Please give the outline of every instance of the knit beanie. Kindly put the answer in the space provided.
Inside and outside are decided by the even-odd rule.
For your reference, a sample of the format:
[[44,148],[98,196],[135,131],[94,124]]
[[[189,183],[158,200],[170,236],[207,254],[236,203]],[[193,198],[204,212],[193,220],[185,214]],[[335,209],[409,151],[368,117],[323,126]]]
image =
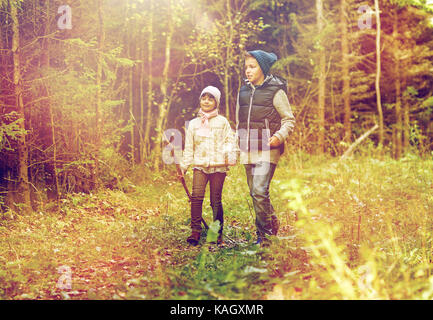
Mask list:
[[248,53],[254,57],[258,62],[258,63],[262,70],[264,75],[266,76],[268,74],[269,70],[273,64],[277,61],[277,56],[273,53],[269,53],[262,50],[255,50],[253,51],[248,51]]
[[215,98],[216,102],[216,107],[218,107],[220,103],[220,100],[221,94],[219,89],[213,86],[206,86],[208,87],[204,88],[200,95],[200,99],[201,98],[203,94],[207,93],[211,95]]

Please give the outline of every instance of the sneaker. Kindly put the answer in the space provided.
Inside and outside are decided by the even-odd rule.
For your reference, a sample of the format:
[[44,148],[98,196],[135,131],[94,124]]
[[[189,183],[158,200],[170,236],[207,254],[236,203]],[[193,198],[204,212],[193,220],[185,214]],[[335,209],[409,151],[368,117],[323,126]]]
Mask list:
[[270,244],[270,240],[267,238],[262,236],[258,236],[256,242],[253,244],[258,245],[261,247],[268,247]]
[[253,244],[257,245],[261,245],[261,244],[263,241],[262,237],[258,236],[258,237],[255,243]]
[[193,231],[191,235],[187,238],[187,242],[192,245],[195,246],[197,245],[200,239],[200,232],[194,231]]

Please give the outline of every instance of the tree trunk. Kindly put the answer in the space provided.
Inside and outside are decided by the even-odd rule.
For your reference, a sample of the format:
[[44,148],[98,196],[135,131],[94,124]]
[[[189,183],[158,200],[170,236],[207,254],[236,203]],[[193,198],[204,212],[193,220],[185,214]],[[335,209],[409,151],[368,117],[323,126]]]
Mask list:
[[224,75],[224,92],[225,96],[226,118],[230,120],[230,91],[229,93],[230,87],[230,77],[231,73],[230,71],[232,59],[232,53],[233,33],[234,33],[233,29],[232,12],[231,7],[230,0],[226,0],[226,5],[227,15],[229,23],[229,37],[226,48],[225,74]]
[[[402,100],[403,104],[403,153],[404,153],[408,150],[409,146],[410,134],[410,122],[409,111],[410,105],[408,104],[407,97],[403,96]],[[404,73],[403,78],[403,88],[407,88],[407,83],[406,76]],[[411,64],[407,62],[403,64],[403,69],[406,70],[406,66],[412,65]]]
[[[21,60],[19,48],[20,44],[19,24],[17,8],[17,4],[15,0],[9,0],[11,10],[12,28],[12,47],[14,71],[13,76],[16,104],[18,112],[18,117],[21,121],[19,123],[20,129],[25,130],[25,107],[23,101],[23,92],[21,72]],[[22,197],[23,204],[25,205],[24,210],[26,212],[30,212],[31,208],[30,191],[28,176],[28,153],[26,141],[26,135],[24,133],[18,137],[17,145],[18,153],[18,190]]]
[[[325,87],[326,69],[325,51],[323,47],[323,42],[321,38],[319,45],[320,46],[319,53],[319,64],[318,97],[318,125],[319,129],[318,138],[318,149],[319,153],[323,153],[325,150],[324,142],[325,138]],[[323,30],[324,26],[323,8],[323,4],[322,0],[316,0],[317,20],[317,25],[318,33],[321,34]]]
[[[42,94],[46,96],[47,98],[42,104],[48,111],[47,115],[49,119],[51,130],[51,141],[47,139],[45,147],[48,148],[51,142],[53,152],[52,157],[47,163],[45,167],[46,174],[45,182],[47,186],[47,196],[48,200],[54,200],[59,211],[60,207],[60,189],[57,168],[57,146],[56,135],[55,120],[52,103],[50,99],[50,91],[47,83],[43,81],[43,89]],[[50,51],[49,49],[50,39],[46,38],[41,41],[42,48],[42,52],[40,56],[39,65],[41,71],[44,68],[50,68]],[[47,0],[45,8],[45,34],[49,34],[50,30],[51,12],[50,0]],[[45,75],[41,72],[40,74],[41,78]]]
[[139,46],[139,58],[141,62],[139,72],[139,89],[140,111],[140,119],[139,132],[140,140],[139,144],[140,148],[139,150],[140,164],[143,165],[146,157],[145,152],[145,144],[143,132],[145,124],[145,120],[144,87],[144,79],[145,65],[144,61],[145,57],[144,50],[143,46],[145,42],[144,32],[140,31],[139,37],[141,40]]
[[151,124],[150,120],[152,115],[153,101],[153,83],[152,74],[153,52],[153,0],[149,0],[149,14],[150,16],[148,22],[148,31],[147,54],[148,75],[147,82],[147,108],[146,121],[144,135],[144,141],[146,156],[147,157],[143,156],[143,162],[145,158],[150,156],[150,148],[151,144],[150,139],[150,132]]
[[97,59],[96,82],[96,94],[95,117],[95,122],[96,150],[98,150],[100,146],[101,140],[100,126],[101,122],[101,115],[100,115],[102,104],[102,74],[103,56],[102,52],[105,38],[104,27],[103,13],[102,9],[104,0],[98,0],[98,37],[97,35],[98,43]]
[[402,156],[402,125],[401,102],[401,86],[400,63],[400,50],[398,36],[398,11],[394,12],[393,31],[393,38],[394,46],[393,46],[395,66],[395,82],[396,98],[395,109],[396,121],[395,154],[395,158],[398,159]]
[[[49,107],[49,111],[51,128],[52,139],[53,149],[53,163],[54,187],[53,187],[55,194],[55,198],[57,206],[57,210],[60,210],[60,192],[58,176],[57,171],[57,145],[55,133],[55,125],[54,116],[51,103],[49,101],[48,103]],[[46,91],[49,97],[49,91],[47,87],[46,86]]]
[[[54,114],[52,104],[49,98],[48,98],[46,102],[50,119],[52,144],[53,148],[52,165],[48,165],[48,170],[52,175],[50,183],[52,187],[51,193],[54,197],[57,206],[57,210],[60,210],[60,189],[58,176],[57,171],[57,149],[56,132]],[[49,38],[43,40],[44,52],[43,59],[41,62],[44,67],[50,67],[50,61]],[[46,26],[45,33],[48,34],[49,32],[50,19],[51,17],[50,12],[50,0],[46,0]],[[50,98],[50,92],[49,88],[46,83],[44,83],[45,91],[46,96]]]
[[[0,52],[0,74],[5,74],[5,72],[3,54],[4,53]],[[3,23],[0,23],[0,48],[6,48],[4,43],[3,40],[3,33],[2,26],[3,28]],[[3,90],[7,87],[3,85],[3,83],[4,79],[0,79],[0,102],[2,102],[3,92]],[[0,113],[3,113],[4,111],[3,107],[0,107]]]
[[[405,93],[402,97],[403,113],[403,127],[402,131],[403,135],[403,154],[408,150],[410,142],[410,118],[409,114],[410,110],[410,107],[407,95]],[[409,68],[412,64],[412,58],[411,56],[406,59],[402,61],[401,70],[409,70]],[[403,71],[402,78],[402,88],[407,91],[407,83],[408,73]],[[410,45],[414,44],[415,41],[412,41],[405,45],[407,46]]]
[[162,152],[162,140],[164,128],[163,127],[164,119],[167,115],[168,105],[169,100],[168,97],[169,73],[171,54],[172,37],[174,32],[174,25],[172,15],[172,0],[169,0],[167,19],[168,29],[166,37],[165,52],[165,59],[161,82],[160,85],[160,89],[162,97],[162,102],[158,104],[159,112],[156,123],[157,134],[155,147],[154,152],[154,168],[158,173],[159,169],[159,165],[162,158],[161,156]]
[[[131,161],[132,165],[135,165],[135,136],[134,134],[135,122],[133,110],[133,73],[134,69],[132,66],[129,70],[128,87],[128,97],[129,115],[131,130],[130,128],[131,142]],[[133,54],[131,49],[132,39],[133,38],[131,34],[132,32],[130,24],[132,22],[129,22],[127,30],[128,30],[127,45],[127,54],[129,59],[132,59]],[[127,8],[127,12],[129,12],[130,4],[129,0],[126,2]]]
[[351,116],[350,95],[350,80],[349,69],[350,71],[349,58],[348,36],[347,32],[346,5],[346,0],[341,0],[340,13],[341,28],[342,32],[341,37],[342,59],[342,68],[343,84],[342,93],[344,105],[344,141],[350,143],[351,139],[351,124],[350,120]]
[[95,163],[94,167],[95,169],[95,173],[93,176],[93,182],[96,189],[99,187],[99,162],[98,151],[101,146],[101,135],[100,128],[101,120],[102,98],[102,83],[103,49],[105,38],[104,26],[103,13],[103,9],[104,0],[98,0],[98,33],[97,40],[98,38],[97,59],[96,82],[96,94],[95,117]]
[[229,73],[230,75],[229,67],[227,66],[228,62],[227,61],[225,68],[226,69],[224,75],[224,92],[225,104],[226,112],[225,117],[228,119],[230,119],[230,104],[229,100],[230,96],[229,92],[230,88],[229,81],[230,83],[230,78]]
[[383,146],[384,140],[384,124],[382,108],[381,101],[380,84],[381,68],[381,24],[380,19],[379,0],[375,0],[376,25],[377,28],[376,33],[376,79],[375,83],[376,95],[377,106],[379,117],[379,146]]

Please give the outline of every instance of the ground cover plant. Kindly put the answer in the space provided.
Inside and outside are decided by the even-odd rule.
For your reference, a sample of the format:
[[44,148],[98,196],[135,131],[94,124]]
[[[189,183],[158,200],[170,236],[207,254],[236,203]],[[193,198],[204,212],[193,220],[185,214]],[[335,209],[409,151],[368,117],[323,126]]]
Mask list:
[[[125,180],[123,189],[103,189],[91,194],[71,193],[61,201],[60,212],[55,211],[48,202],[37,211],[24,215],[9,210],[2,215],[0,222],[0,298],[5,299],[429,299],[433,297],[432,254],[432,212],[433,160],[409,155],[399,160],[357,157],[341,161],[335,158],[321,156],[313,157],[298,153],[284,158],[278,168],[271,186],[271,197],[281,224],[279,233],[268,249],[253,245],[255,238],[254,214],[246,183],[243,167],[239,165],[230,170],[223,193],[225,216],[225,242],[222,247],[212,244],[219,226],[211,223],[211,212],[207,193],[204,204],[204,216],[211,228],[207,233],[203,231],[199,247],[191,247],[185,241],[189,233],[189,203],[171,168],[159,173],[136,174],[134,179]],[[186,175],[187,183],[191,184],[191,176]]]

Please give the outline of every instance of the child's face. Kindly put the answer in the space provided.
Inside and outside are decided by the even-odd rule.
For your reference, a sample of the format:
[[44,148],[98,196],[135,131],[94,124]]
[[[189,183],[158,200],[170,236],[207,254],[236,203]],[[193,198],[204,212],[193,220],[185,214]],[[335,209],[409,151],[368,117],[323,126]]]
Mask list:
[[264,80],[264,75],[257,61],[254,57],[246,57],[245,62],[245,74],[248,79],[252,84],[256,85],[260,85]]
[[205,93],[201,96],[200,101],[200,105],[201,109],[205,112],[209,112],[216,108],[216,102],[215,98],[211,95],[207,93]]

